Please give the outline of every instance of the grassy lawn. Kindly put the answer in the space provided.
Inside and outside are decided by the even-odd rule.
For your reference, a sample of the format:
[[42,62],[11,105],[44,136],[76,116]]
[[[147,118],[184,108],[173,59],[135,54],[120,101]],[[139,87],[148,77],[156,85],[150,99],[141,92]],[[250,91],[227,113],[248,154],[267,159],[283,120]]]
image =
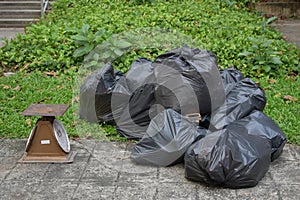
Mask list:
[[[16,75],[8,77],[0,76],[0,97],[1,103],[0,138],[24,138],[28,137],[37,117],[26,117],[19,115],[28,106],[33,103],[60,103],[71,104],[70,108],[64,116],[59,118],[65,126],[70,137],[88,137],[103,139],[121,140],[112,126],[87,124],[79,120],[77,115],[78,107],[78,97],[73,94],[76,90],[75,81],[78,69],[89,50],[100,44],[113,34],[142,27],[158,27],[176,31],[195,39],[196,47],[213,51],[217,56],[220,69],[234,66],[255,80],[266,92],[268,102],[265,111],[282,129],[286,133],[289,143],[300,145],[300,111],[299,103],[300,99],[299,60],[299,51],[295,46],[284,41],[280,33],[269,27],[272,22],[254,13],[250,13],[241,5],[228,4],[223,1],[186,1],[155,1],[151,4],[136,1],[58,0],[52,12],[37,24],[29,26],[26,30],[26,34],[20,35],[0,50],[1,71],[17,71]],[[118,67],[125,72],[128,68],[128,63],[141,56],[153,57],[170,49],[171,45],[161,49],[135,49],[116,61]],[[94,35],[100,28],[106,32],[99,36]],[[82,54],[73,55],[79,49],[84,50]],[[89,25],[89,29],[83,30],[84,25]]]
[[[72,104],[72,100],[76,101],[75,96],[73,99],[74,81],[73,76],[68,74],[60,74],[56,76],[50,76],[44,73],[38,72],[30,73],[17,73],[17,75],[9,77],[0,77],[1,82],[0,87],[1,109],[0,128],[0,138],[27,138],[38,117],[26,117],[19,115],[29,105],[33,103],[59,103]],[[279,77],[275,79],[271,79],[265,78],[255,79],[265,90],[267,97],[267,105],[264,112],[274,120],[287,135],[289,143],[300,145],[300,135],[299,131],[300,125],[299,102],[294,99],[285,99],[284,97],[288,95],[299,98],[300,94],[299,88],[300,82],[299,76],[289,76],[285,77]],[[78,121],[76,106],[71,106],[65,115],[59,118],[65,126],[70,137],[90,137],[102,139],[106,137],[113,140],[117,140],[121,139],[116,133],[114,127],[110,126],[99,127],[99,125],[86,124],[91,127],[82,126],[78,126]]]

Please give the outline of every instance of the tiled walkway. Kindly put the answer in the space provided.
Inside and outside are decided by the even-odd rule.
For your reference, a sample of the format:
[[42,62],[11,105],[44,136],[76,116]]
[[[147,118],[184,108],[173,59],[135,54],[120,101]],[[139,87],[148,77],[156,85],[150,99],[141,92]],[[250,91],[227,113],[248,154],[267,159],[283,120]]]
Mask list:
[[129,157],[131,149],[133,145],[130,143],[119,143],[101,142],[94,140],[87,140],[71,141],[71,149],[77,152],[73,163],[69,164],[21,164],[16,162],[23,156],[26,140],[0,140],[0,199],[103,199],[107,200],[110,199],[131,200],[140,199],[145,200],[149,199],[154,200],[159,199],[163,200],[172,199],[192,200],[213,199],[227,200],[240,199],[265,199],[276,200],[293,199],[297,200],[300,199],[300,146],[286,145],[283,154],[275,161],[271,165],[269,171],[256,187],[237,190],[212,187],[202,184],[189,181],[184,177],[184,169],[182,164],[170,167],[158,167],[140,166],[132,163]]

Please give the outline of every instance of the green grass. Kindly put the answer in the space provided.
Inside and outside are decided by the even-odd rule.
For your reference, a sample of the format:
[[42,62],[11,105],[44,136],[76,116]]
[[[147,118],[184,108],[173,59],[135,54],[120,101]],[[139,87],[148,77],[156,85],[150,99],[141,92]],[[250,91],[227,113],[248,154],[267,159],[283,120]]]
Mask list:
[[[296,76],[283,76],[272,79],[266,77],[259,80],[261,86],[265,91],[267,98],[267,104],[264,110],[264,112],[276,122],[286,135],[289,143],[300,145],[300,103],[299,105],[300,99],[300,75]],[[284,96],[286,96],[289,95],[295,99],[285,100]],[[272,84],[273,80],[276,81]]]
[[[15,138],[23,138],[28,137],[30,131],[38,117],[25,117],[21,115],[21,112],[25,110],[30,104],[37,103],[53,103],[70,104],[72,99],[72,90],[73,80],[72,76],[62,74],[57,77],[52,77],[40,72],[34,72],[32,73],[18,73],[14,76],[6,77],[0,77],[1,82],[0,87],[1,109],[0,107],[1,113],[0,124],[1,130],[0,137]],[[67,128],[72,128],[71,124],[73,120],[72,113],[72,109],[69,109],[63,118],[62,117],[63,122],[67,124]],[[72,137],[72,131],[70,131]]]
[[[265,18],[254,13],[249,13],[245,8],[228,3],[233,1],[205,0],[197,1],[187,0],[175,1],[154,0],[148,1],[74,0],[60,0],[55,2],[52,12],[43,20],[26,28],[26,34],[21,34],[0,50],[0,74],[4,71],[18,71],[16,75],[11,77],[0,77],[0,97],[1,103],[0,138],[27,138],[38,117],[24,117],[19,114],[32,103],[48,103],[71,104],[70,108],[65,115],[59,118],[65,126],[70,137],[79,137],[115,140],[123,140],[116,132],[113,126],[90,124],[78,119],[78,94],[76,97],[76,90],[80,86],[75,86],[76,73],[83,60],[83,56],[74,58],[73,53],[81,46],[74,41],[74,37],[79,35],[79,29],[86,25],[90,27],[85,36],[87,43],[100,44],[112,34],[124,33],[146,27],[152,29],[162,28],[193,39],[198,48],[206,49],[214,52],[217,56],[220,67],[225,68],[234,66],[244,73],[253,77],[262,77],[258,81],[266,91],[268,101],[265,111],[282,129],[286,134],[290,143],[300,145],[299,132],[300,128],[299,105],[300,98],[299,89],[300,84],[299,76],[286,78],[287,72],[294,72],[299,74],[299,51],[296,46],[286,42],[280,33],[270,28],[270,22]],[[117,67],[126,72],[130,63],[138,57],[147,55],[152,58],[168,49],[142,49],[136,49],[117,59]],[[93,34],[100,28],[108,32],[97,40]],[[297,101],[283,100],[286,94],[299,99]],[[45,72],[57,71],[56,76],[45,75]],[[269,83],[269,77],[273,76],[275,83]]]
[[25,110],[30,104],[38,103],[51,104],[69,104],[70,107],[63,117],[56,117],[62,122],[71,138],[77,137],[90,138],[94,138],[104,140],[125,140],[117,134],[113,126],[101,126],[97,124],[90,124],[78,119],[78,109],[77,98],[75,97],[74,86],[74,77],[71,73],[59,74],[55,76],[50,76],[45,73],[39,72],[34,72],[28,73],[20,72],[15,75],[8,77],[0,77],[0,97],[1,105],[0,110],[1,114],[0,123],[0,138],[27,138],[29,135],[31,130],[39,117],[32,117],[22,116],[21,112]]
[[[91,124],[78,119],[78,103],[73,91],[75,90],[74,77],[69,74],[60,74],[56,77],[47,75],[40,72],[25,73],[19,72],[15,76],[7,77],[0,77],[0,94],[1,106],[0,110],[2,115],[0,119],[0,138],[27,138],[38,117],[25,117],[19,114],[31,104],[36,103],[60,103],[71,104],[71,106],[64,116],[58,118],[64,125],[70,137],[93,138],[104,140],[125,140],[116,133],[114,126]],[[269,78],[254,79],[260,83],[261,87],[265,89],[267,100],[267,104],[264,112],[274,120],[285,133],[287,135],[289,143],[300,145],[300,111],[299,102],[300,93],[299,88],[300,84],[300,80],[299,76],[291,76],[287,77],[280,77],[275,79],[276,82],[271,84]],[[296,101],[284,100],[286,94],[299,99]]]

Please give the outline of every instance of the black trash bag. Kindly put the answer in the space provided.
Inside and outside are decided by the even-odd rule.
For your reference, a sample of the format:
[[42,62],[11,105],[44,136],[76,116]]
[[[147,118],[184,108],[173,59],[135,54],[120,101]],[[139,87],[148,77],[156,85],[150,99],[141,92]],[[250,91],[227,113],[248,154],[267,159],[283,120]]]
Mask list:
[[226,95],[230,92],[235,85],[235,83],[239,82],[244,79],[244,75],[238,70],[230,68],[228,69],[226,69],[220,70],[221,78],[222,78],[225,89]]
[[160,113],[154,118],[152,120],[144,136],[135,146],[132,151],[131,156],[132,161],[136,163],[146,165],[167,166],[171,165],[176,164],[183,161],[183,156],[188,147],[196,140],[198,140],[206,135],[207,130],[198,128],[196,125],[175,111],[171,109],[167,109]]
[[264,138],[267,138],[271,146],[271,161],[273,161],[278,158],[281,154],[283,150],[284,145],[286,144],[286,140],[287,140],[285,135],[275,122],[261,111],[253,111],[250,115],[240,120],[233,122],[235,125],[243,127],[248,134],[260,136]]
[[153,113],[157,110],[150,109],[155,105],[155,99],[154,94],[155,88],[155,84],[146,84],[136,89],[130,97],[128,105],[124,108],[120,117],[117,122],[117,129],[118,133],[127,138],[136,140],[141,139],[144,135],[147,129],[152,117],[157,115]]
[[[238,70],[231,68],[227,68],[229,69],[224,69],[220,70],[220,74],[223,81],[224,88],[226,96],[230,93],[230,92],[236,85],[236,83],[240,82],[243,78],[244,80],[244,75]],[[212,131],[216,131],[217,130],[214,126],[210,126],[211,120],[211,113],[209,113],[204,115],[203,115],[201,120],[199,124],[199,126],[201,126]]]
[[123,73],[118,71],[114,71],[113,67],[109,64],[106,64],[103,68],[99,69],[87,78],[80,88],[80,107],[79,114],[81,119],[84,119],[90,122],[109,122],[113,120],[113,116],[112,116],[110,104],[111,100],[111,94],[114,87],[119,78],[123,76]]
[[219,106],[224,103],[225,95],[222,80],[219,71],[217,67],[216,58],[214,54],[206,50],[194,49],[184,46],[184,47],[176,49],[161,55],[153,62],[155,79],[158,85],[155,96],[159,104],[166,108],[170,108],[184,115],[192,113],[200,113],[203,115],[210,112]]
[[235,83],[239,82],[245,78],[244,76],[239,70],[231,68],[226,68],[228,69],[224,69],[220,70],[220,72],[224,85],[232,83]]
[[236,83],[234,87],[232,87],[231,91],[227,94],[225,103],[221,106],[215,111],[213,113],[211,117],[211,124],[212,130],[218,130],[222,129],[232,122],[236,120],[242,119],[244,117],[249,115],[252,111],[256,110],[263,111],[266,104],[266,99],[265,92],[254,82],[250,78],[246,78]]
[[114,87],[112,92],[110,106],[111,104],[111,111],[115,125],[116,123],[116,126],[121,117],[126,107],[129,103],[129,100],[132,94],[132,91],[130,90],[128,81],[125,76],[123,76],[117,81]]
[[118,87],[114,89],[113,93],[125,93],[118,89],[124,90],[126,88],[125,92],[129,98],[124,100],[124,98],[113,100],[114,108],[119,107],[114,114],[116,115],[115,119],[118,133],[123,136],[129,139],[141,139],[143,136],[149,124],[152,117],[156,115],[151,109],[155,102],[154,92],[156,87],[154,81],[152,62],[144,58],[139,58],[131,64],[130,68],[126,74],[126,79],[118,81]]
[[187,151],[184,158],[185,164],[185,174],[186,178],[193,181],[202,182],[209,184],[232,188],[241,188],[254,186],[263,178],[267,171],[268,171],[271,159],[271,146],[267,139],[256,135],[248,134],[248,129],[237,124],[230,124],[225,129],[209,133],[203,138],[192,145]]
[[130,91],[134,92],[137,89],[145,84],[149,83],[153,83],[153,70],[152,61],[145,58],[139,58],[132,63],[127,73],[126,72],[126,77]]

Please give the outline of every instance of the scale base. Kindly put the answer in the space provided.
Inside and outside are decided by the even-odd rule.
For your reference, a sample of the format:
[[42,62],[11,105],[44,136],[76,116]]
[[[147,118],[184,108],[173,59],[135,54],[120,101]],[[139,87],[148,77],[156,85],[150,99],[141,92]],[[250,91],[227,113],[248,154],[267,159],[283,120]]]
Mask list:
[[64,156],[33,156],[27,155],[26,151],[22,158],[17,162],[20,163],[62,163],[60,164],[67,163],[72,163],[77,152],[70,151],[69,153]]

